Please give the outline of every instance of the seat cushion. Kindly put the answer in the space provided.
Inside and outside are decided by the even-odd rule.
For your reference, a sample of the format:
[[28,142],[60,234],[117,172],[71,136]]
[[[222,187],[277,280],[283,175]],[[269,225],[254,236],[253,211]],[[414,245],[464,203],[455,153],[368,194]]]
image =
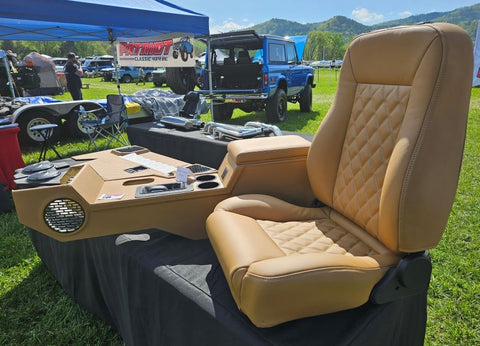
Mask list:
[[268,327],[290,320],[343,310],[359,306],[367,302],[372,289],[389,268],[399,262],[400,255],[389,250],[377,240],[339,214],[327,207],[319,208],[309,208],[299,207],[270,196],[253,194],[233,197],[221,202],[207,220],[207,229],[208,235],[221,264],[234,298],[238,306],[257,327]]

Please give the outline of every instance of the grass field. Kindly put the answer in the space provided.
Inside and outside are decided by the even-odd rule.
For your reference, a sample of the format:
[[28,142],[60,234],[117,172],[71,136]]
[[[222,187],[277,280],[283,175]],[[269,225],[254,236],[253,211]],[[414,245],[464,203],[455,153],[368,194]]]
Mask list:
[[[480,175],[478,167],[480,162],[480,89],[472,89],[472,95],[464,158],[457,195],[445,233],[439,245],[431,251],[433,270],[428,296],[428,319],[425,345],[480,345],[480,233],[479,197],[480,193]],[[122,345],[123,341],[115,330],[71,300],[42,264],[31,243],[25,227],[19,224],[15,212],[0,215],[0,345]],[[329,107],[336,89],[336,74],[329,71],[322,71],[315,81],[317,85],[313,97],[313,112],[306,114],[300,113],[298,105],[289,105],[287,120],[278,126],[283,130],[314,133]],[[84,98],[104,98],[106,94],[116,92],[115,84],[93,79],[88,81],[91,88],[83,90]],[[87,151],[87,143],[83,141],[59,143],[59,151],[66,156]],[[230,123],[243,124],[247,121],[265,121],[264,112],[245,113],[236,110]],[[31,163],[37,161],[38,151],[29,151],[24,154],[25,163]],[[121,91],[126,94],[131,93],[144,87],[121,84]],[[58,98],[71,99],[68,93]],[[209,114],[201,116],[205,120],[210,120]]]

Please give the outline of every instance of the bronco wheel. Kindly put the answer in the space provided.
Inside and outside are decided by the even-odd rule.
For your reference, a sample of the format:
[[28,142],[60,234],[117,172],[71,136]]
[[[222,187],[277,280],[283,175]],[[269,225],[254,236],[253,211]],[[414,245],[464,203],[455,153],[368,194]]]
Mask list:
[[233,105],[229,104],[220,104],[216,105],[213,105],[213,118],[212,116],[213,121],[222,121],[231,119],[233,112]]
[[175,94],[182,94],[184,95],[193,90],[195,86],[195,68],[191,67],[186,67],[184,68],[181,67],[177,68],[166,68],[166,76],[167,84]]
[[275,123],[284,121],[286,117],[287,107],[287,99],[286,94],[284,90],[280,88],[278,88],[273,97],[267,101],[266,108],[266,114],[267,122],[271,123]]
[[303,112],[311,112],[312,110],[312,89],[310,84],[307,84],[302,92],[300,96],[299,105],[300,103],[300,111]]
[[[17,119],[20,128],[20,132],[18,134],[19,142],[24,145],[29,146],[37,146],[43,142],[43,138],[38,132],[34,132],[29,129],[33,126],[47,124],[55,124],[59,125],[59,119],[53,116],[47,112],[42,110],[38,110],[34,112],[27,112],[20,115]],[[50,139],[51,142],[55,142],[60,136],[60,126],[52,130],[52,135]]]

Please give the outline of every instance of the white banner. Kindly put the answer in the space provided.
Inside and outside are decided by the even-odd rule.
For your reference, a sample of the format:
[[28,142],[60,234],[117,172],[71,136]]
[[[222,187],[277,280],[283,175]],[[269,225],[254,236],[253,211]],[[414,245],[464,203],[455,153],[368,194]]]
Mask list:
[[476,39],[474,49],[474,64],[472,87],[479,86],[480,84],[480,21],[477,28]]
[[133,38],[118,38],[116,42],[118,64],[122,66],[163,67],[195,67],[195,59],[193,41],[193,35],[181,33],[172,33],[167,35]]

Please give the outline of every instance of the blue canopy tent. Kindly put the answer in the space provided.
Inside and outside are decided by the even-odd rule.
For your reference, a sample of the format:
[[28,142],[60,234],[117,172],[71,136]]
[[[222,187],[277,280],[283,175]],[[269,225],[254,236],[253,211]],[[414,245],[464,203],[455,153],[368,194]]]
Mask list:
[[0,0],[0,39],[5,40],[94,41],[108,41],[112,42],[119,37],[132,37],[151,36],[174,32],[187,32],[196,35],[208,35],[209,31],[208,17],[203,15],[162,0],[37,0],[33,2],[29,0]]
[[[0,0],[0,40],[74,41],[109,41],[113,44],[118,37],[141,37],[152,36],[169,33],[190,33],[196,36],[209,34],[209,17],[178,6],[167,1],[159,0],[39,0],[33,2],[29,0]],[[118,82],[116,87],[120,89]]]

